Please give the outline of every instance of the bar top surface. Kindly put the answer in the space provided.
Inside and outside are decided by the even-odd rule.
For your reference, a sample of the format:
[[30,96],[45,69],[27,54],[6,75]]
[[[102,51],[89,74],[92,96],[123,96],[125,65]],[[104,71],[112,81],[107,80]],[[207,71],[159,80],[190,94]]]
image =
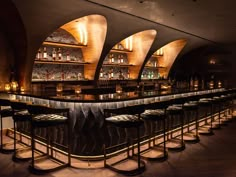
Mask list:
[[119,93],[99,94],[82,94],[54,93],[49,93],[51,92],[46,93],[38,92],[13,92],[9,94],[12,94],[26,96],[36,97],[37,98],[48,99],[57,101],[72,102],[104,102],[123,101],[130,100],[147,98],[161,96],[165,96],[177,94],[181,94],[195,92],[203,91],[207,91],[211,92],[215,89],[211,90],[173,90],[157,91],[153,90],[145,91],[141,91],[125,92]]

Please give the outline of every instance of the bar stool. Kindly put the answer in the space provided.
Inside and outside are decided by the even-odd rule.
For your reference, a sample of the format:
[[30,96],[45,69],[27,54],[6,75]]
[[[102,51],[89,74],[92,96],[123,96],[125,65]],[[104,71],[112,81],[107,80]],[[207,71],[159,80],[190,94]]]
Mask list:
[[234,116],[233,114],[234,110],[234,101],[233,103],[234,98],[234,94],[230,92],[226,95],[226,96],[225,113],[223,117],[225,120],[225,121],[229,122],[233,120]]
[[[29,104],[31,105],[27,105],[28,112],[30,113],[31,119],[31,136],[32,160],[30,165],[29,168],[32,173],[38,174],[42,174],[53,171],[58,170],[71,165],[71,146],[70,142],[71,142],[69,115],[69,109],[65,108],[54,108],[41,105],[37,105]],[[53,145],[56,145],[53,141],[54,136],[53,133],[53,128],[54,128],[61,125],[66,126],[67,130],[68,140],[67,146],[60,146],[63,148],[67,150],[68,163],[64,162],[61,160],[55,158],[53,154]],[[40,149],[36,149],[35,146],[35,137],[36,139],[35,130],[37,128],[46,128],[47,132],[46,137],[46,153],[42,152]],[[44,161],[45,160],[52,160],[52,161],[57,163],[59,165],[58,166],[45,169],[46,168],[41,168],[36,166],[35,163]],[[35,151],[40,151],[43,155],[36,158],[35,155]],[[65,117],[64,115],[60,114],[65,114]]]
[[[109,147],[106,147],[106,143],[109,141],[105,138],[104,139],[104,166],[116,172],[127,175],[137,175],[142,173],[145,169],[145,165],[144,161],[141,160],[140,155],[140,126],[144,123],[142,119],[140,118],[140,114],[144,112],[144,106],[142,105],[136,105],[134,106],[129,106],[120,108],[110,109],[104,109],[104,137],[106,137],[107,131],[106,133],[106,128],[108,128],[108,124],[110,126],[122,128],[127,130],[127,134],[129,129],[135,128],[137,133],[137,159],[132,158],[135,154],[134,153],[134,142],[130,144],[130,139],[127,135],[127,139],[126,142],[121,144]],[[110,164],[107,163],[107,151],[116,148],[123,146],[125,144],[126,144],[127,152],[127,158],[120,160],[117,162]],[[133,160],[136,164],[137,162],[137,167],[132,169],[123,169],[114,166],[119,165],[126,160]],[[129,146],[132,145],[132,156],[130,156],[130,150]]]
[[5,148],[8,146],[12,145],[12,142],[8,142],[4,143],[3,140],[3,117],[4,119],[11,118],[12,116],[12,111],[10,105],[11,107],[10,100],[6,99],[0,99],[0,113],[1,129],[1,137],[0,137],[1,139],[0,152],[5,153],[10,153],[14,152],[14,148]]
[[225,94],[220,96],[221,100],[221,115],[220,113],[221,119],[221,124],[223,125],[227,125],[227,123],[228,123],[232,120],[232,116],[230,112],[231,108],[231,95],[227,93]]
[[[183,137],[184,118],[183,104],[186,98],[180,98],[172,100],[173,105],[168,106],[167,111],[167,130],[168,128],[167,141],[168,141],[166,147],[170,150],[180,151],[185,149],[185,145]],[[181,130],[180,137],[180,139],[177,138],[177,136],[173,137],[173,129],[174,129],[180,126]]]
[[[27,105],[25,102],[15,101],[11,101],[12,115],[14,126],[13,128],[14,132],[14,149],[13,160],[16,161],[27,161],[31,159],[32,158],[31,154],[27,156],[22,156],[22,154],[27,152],[28,151],[32,152],[31,151],[31,146],[27,144],[22,141],[22,131],[18,125],[20,123],[28,123],[30,126],[31,118],[31,117],[27,109]],[[20,138],[18,141],[16,137],[16,132],[19,131]],[[22,148],[17,148],[17,144],[21,147]]]
[[213,108],[214,111],[213,112],[218,115],[217,116],[216,120],[214,115],[213,117],[213,120],[212,124],[214,125],[213,128],[215,127],[214,126],[218,127],[214,129],[219,129],[220,129],[222,124],[221,117],[222,106],[224,101],[224,99],[222,97],[218,96],[214,96],[212,100]]
[[[213,125],[212,127],[213,117],[213,109],[212,98],[208,98],[207,97],[199,99],[198,103],[199,105],[199,111],[200,109],[202,113],[203,111],[203,118],[205,118],[205,124],[201,126],[198,125],[199,129],[198,127],[198,133],[202,135],[213,135],[213,130],[212,132]],[[208,121],[208,120],[207,116],[210,116],[210,125]],[[210,114],[208,113],[209,111],[210,109]]]
[[[196,101],[190,101],[185,103],[184,102],[183,108],[184,114],[184,118],[186,122],[187,126],[187,131],[186,134],[185,132],[183,137],[185,142],[189,142],[194,143],[199,142],[198,129],[198,102]],[[191,131],[190,128],[190,123],[193,123],[191,122],[195,122],[195,132]]]
[[[146,121],[151,122],[151,130],[149,136],[148,147],[149,148],[144,151],[141,154],[142,157],[147,159],[150,160],[164,160],[168,157],[168,153],[166,147],[166,108],[169,106],[170,102],[171,101],[162,101],[160,102],[156,102],[148,104],[145,107],[145,112],[141,114],[142,119]],[[159,133],[163,133],[163,148],[157,148],[157,146],[155,142],[155,136],[161,134]],[[161,124],[162,125],[162,129],[161,130],[157,130],[153,127],[155,123]],[[157,155],[152,156],[148,155],[149,150],[150,151],[154,151],[152,154],[157,154]],[[153,146],[151,148],[151,141],[153,142]],[[159,154],[157,152],[161,152],[161,154]],[[157,151],[156,153],[155,152],[156,151]]]

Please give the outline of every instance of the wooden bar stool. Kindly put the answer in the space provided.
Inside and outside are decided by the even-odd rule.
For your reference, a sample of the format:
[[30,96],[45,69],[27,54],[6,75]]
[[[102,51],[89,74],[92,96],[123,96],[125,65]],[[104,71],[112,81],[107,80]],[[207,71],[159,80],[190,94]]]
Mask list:
[[[31,172],[37,174],[41,174],[58,170],[71,165],[71,146],[70,142],[71,142],[69,115],[69,109],[65,108],[54,108],[41,105],[35,105],[31,104],[33,105],[27,105],[28,112],[30,113],[31,117],[31,137],[32,159],[31,163],[29,167]],[[61,160],[55,158],[53,152],[55,143],[53,141],[54,136],[53,133],[54,128],[58,126],[63,126],[61,125],[66,126],[67,130],[67,136],[68,140],[67,146],[63,146],[61,145],[60,147],[66,150],[67,150],[67,155],[68,161],[67,163]],[[35,129],[37,129],[38,128],[46,128],[47,134],[45,144],[46,142],[46,153],[42,152],[40,149],[36,149],[35,146],[35,138],[36,140]],[[41,162],[45,160],[52,160],[52,161],[57,163],[57,167],[41,168],[34,163],[38,162]],[[40,151],[43,155],[39,157],[35,158],[35,151]],[[58,144],[56,145],[59,146]]]
[[[127,175],[137,175],[142,173],[145,169],[145,165],[144,161],[141,160],[140,155],[140,126],[144,123],[142,119],[140,118],[140,114],[144,112],[144,106],[142,105],[137,105],[133,106],[129,106],[120,108],[110,109],[104,109],[104,126],[105,124],[104,133],[104,137],[105,137],[107,132],[105,131],[108,126],[118,127],[127,130],[126,132],[129,133],[128,130],[130,129],[134,128],[136,129],[137,141],[137,159],[133,157],[135,156],[134,151],[134,142],[130,143],[131,141],[129,137],[127,135],[127,138],[126,142],[121,144],[109,147],[106,146],[106,143],[109,141],[105,138],[104,143],[104,166],[116,172]],[[110,164],[107,163],[107,151],[116,148],[123,147],[124,145],[125,144],[126,144],[127,152],[127,156],[126,158]],[[129,169],[124,169],[128,166],[126,164],[125,168],[119,167],[122,163],[128,160],[131,160],[136,163],[137,163],[137,167]],[[133,148],[132,151],[132,155],[130,155],[130,146],[131,144]]]
[[[168,157],[168,153],[166,147],[166,108],[169,106],[170,102],[171,101],[163,101],[159,102],[156,102],[145,105],[145,112],[141,114],[142,119],[151,123],[151,128],[149,136],[148,147],[148,149],[144,150],[141,154],[142,157],[145,158],[149,160],[164,160]],[[155,137],[163,132],[163,142],[160,144],[163,144],[163,147],[158,147],[159,143],[158,146],[155,141],[156,139]],[[161,130],[160,130],[156,128],[155,130],[154,124],[156,123],[160,124],[162,125]],[[151,146],[151,142],[153,142],[153,146]],[[148,155],[150,154],[155,154],[153,155]]]
[[11,118],[12,116],[12,110],[10,106],[11,106],[10,101],[11,100],[5,99],[0,99],[0,114],[1,128],[1,132],[0,130],[1,135],[0,135],[1,137],[0,152],[5,153],[10,153],[14,152],[14,148],[6,148],[7,146],[11,146],[13,142],[8,142],[4,143],[3,140],[3,117],[4,119]]
[[[14,134],[14,149],[13,160],[16,161],[27,161],[31,159],[32,157],[32,155],[21,155],[28,152],[26,151],[30,151],[31,153],[31,145],[29,145],[23,142],[22,139],[22,130],[20,130],[20,126],[17,125],[20,123],[28,123],[30,126],[31,118],[31,117],[27,109],[27,105],[25,102],[15,101],[11,101],[12,115],[14,128],[13,126]],[[21,138],[18,141],[16,135],[16,134],[17,130]],[[23,132],[25,133],[29,135],[29,132]],[[17,145],[21,146],[19,147],[21,148],[17,148]]]

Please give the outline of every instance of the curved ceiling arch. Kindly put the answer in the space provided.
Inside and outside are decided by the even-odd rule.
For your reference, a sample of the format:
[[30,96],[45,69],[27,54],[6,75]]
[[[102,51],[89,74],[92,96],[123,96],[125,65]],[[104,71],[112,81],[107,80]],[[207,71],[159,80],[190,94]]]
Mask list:
[[100,59],[97,69],[96,68],[95,80],[98,80],[99,76],[100,69],[102,68],[102,65],[106,57],[112,49],[113,47],[119,43],[123,43],[123,44],[127,41],[125,40],[129,40],[130,44],[127,45],[129,46],[133,46],[127,50],[129,50],[132,51],[127,54],[128,56],[128,61],[131,66],[132,64],[132,67],[129,67],[130,73],[130,78],[132,79],[136,79],[138,78],[138,74],[142,65],[142,64],[156,37],[157,33],[158,32],[154,29],[147,29],[145,30],[139,31],[128,36],[126,36],[119,41],[113,45],[103,58]]
[[[151,57],[154,53],[160,49],[164,50],[163,51],[163,55],[159,58],[158,59],[158,64],[160,72],[158,71],[161,75],[161,77],[166,78],[167,78],[172,67],[176,59],[179,54],[187,44],[187,40],[185,39],[178,39],[165,44],[165,45],[159,48],[153,53],[150,54],[152,55],[148,55],[143,64],[141,69],[139,73],[139,79],[141,79],[142,72],[144,71],[144,68],[147,63],[151,58]],[[160,69],[161,68],[163,69]]]

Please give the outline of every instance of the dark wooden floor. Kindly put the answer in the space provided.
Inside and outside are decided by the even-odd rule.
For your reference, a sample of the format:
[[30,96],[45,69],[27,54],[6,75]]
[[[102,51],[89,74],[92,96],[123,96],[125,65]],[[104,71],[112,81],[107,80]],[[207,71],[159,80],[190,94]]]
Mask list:
[[[201,136],[200,142],[196,144],[187,144],[185,150],[181,152],[169,152],[169,157],[167,161],[161,162],[147,162],[147,170],[139,177],[236,177],[236,119],[234,121],[223,127],[219,130],[214,130],[214,135],[210,136]],[[28,163],[18,163],[12,162],[10,153],[9,155],[0,154],[0,177],[8,177],[12,176],[21,177],[29,177],[36,176],[29,173],[28,169]],[[44,176],[49,177],[65,177],[115,177],[122,176],[115,173],[107,169],[96,169],[90,170],[70,168],[67,168]]]

